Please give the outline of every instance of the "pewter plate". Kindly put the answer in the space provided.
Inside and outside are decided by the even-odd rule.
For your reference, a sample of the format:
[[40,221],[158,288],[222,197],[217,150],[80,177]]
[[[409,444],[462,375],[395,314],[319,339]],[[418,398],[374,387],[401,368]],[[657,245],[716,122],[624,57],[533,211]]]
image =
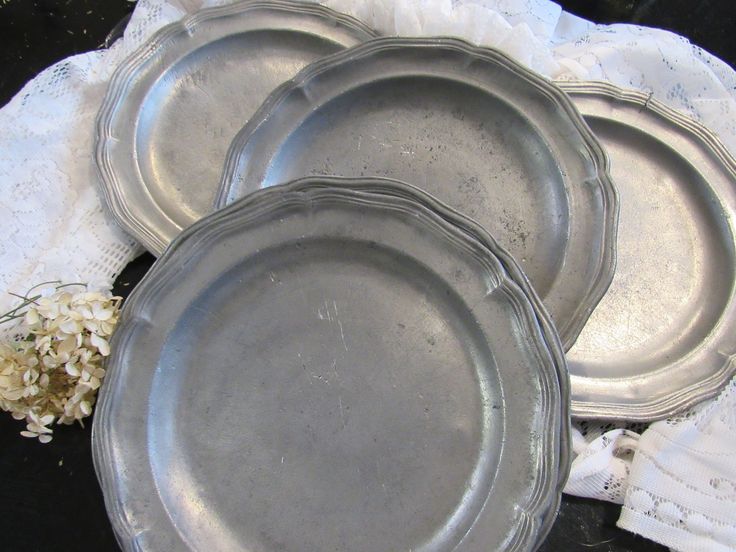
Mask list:
[[[319,176],[300,179],[289,184],[291,190],[341,187],[347,185],[351,189],[361,192],[405,198],[428,209],[441,217],[459,231],[464,233],[464,239],[470,240],[492,252],[532,304],[534,309],[546,343],[550,344],[550,351],[555,357],[555,363],[559,385],[561,390],[564,426],[561,430],[558,469],[558,488],[561,493],[569,474],[571,446],[569,438],[569,401],[564,398],[570,396],[569,375],[557,332],[539,297],[534,290],[523,272],[511,255],[498,245],[495,239],[474,221],[463,215],[416,187],[396,180],[377,177],[355,179],[340,177]],[[557,508],[550,510],[542,526],[541,534],[546,534],[556,516]]]
[[553,317],[565,346],[569,347],[612,278],[615,261],[616,194],[605,170],[605,155],[568,98],[559,89],[495,50],[478,48],[456,39],[417,39],[380,38],[316,62],[273,93],[235,139],[229,151],[218,202],[218,207],[256,190],[306,175],[391,176],[418,186],[482,224],[518,260]]
[[559,376],[565,373],[563,353],[543,311],[525,294],[529,283],[510,274],[478,235],[410,198],[411,187],[404,185],[401,195],[364,193],[349,184],[330,187],[301,183],[260,191],[186,229],[154,266],[125,304],[93,427],[93,455],[113,524],[124,550],[263,550],[442,551],[533,550],[544,536],[556,512],[567,468],[558,471],[569,441],[565,405],[568,398]]
[[228,146],[237,132],[274,88],[312,61],[373,37],[374,33],[358,21],[316,4],[282,0],[237,3],[204,10],[160,30],[117,69],[98,117],[96,157],[106,200],[118,223],[156,255],[182,230],[211,210]]
[[611,161],[611,172],[620,193],[621,205],[617,270],[611,286],[568,355],[573,397],[572,412],[579,416],[649,421],[669,416],[717,393],[733,374],[736,342],[734,215],[736,211],[736,163],[713,134],[699,124],[641,93],[622,89],[603,83],[561,83],[607,150]]

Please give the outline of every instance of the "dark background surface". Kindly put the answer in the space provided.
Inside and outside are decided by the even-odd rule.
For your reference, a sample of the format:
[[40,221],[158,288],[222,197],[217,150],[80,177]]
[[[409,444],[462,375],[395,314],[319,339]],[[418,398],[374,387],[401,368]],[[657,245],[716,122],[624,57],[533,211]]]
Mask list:
[[[74,427],[57,429],[52,443],[45,445],[18,436],[23,424],[0,412],[0,552],[118,551],[94,471],[90,451],[90,421],[85,428]],[[67,56],[102,47],[109,33],[134,9],[134,4],[126,0],[0,0],[0,105],[4,105],[28,80],[49,65]],[[625,22],[664,28],[684,35],[734,66],[736,62],[736,39],[732,36],[736,25],[736,3],[731,0],[716,1],[666,0],[567,0],[559,3],[567,10],[600,23]],[[540,550],[546,552],[571,551],[615,552],[636,551],[663,551],[667,549],[614,527],[621,507],[602,502],[564,496],[560,513],[547,540]],[[115,293],[126,296],[152,264],[152,256],[144,255],[129,265],[116,282]]]

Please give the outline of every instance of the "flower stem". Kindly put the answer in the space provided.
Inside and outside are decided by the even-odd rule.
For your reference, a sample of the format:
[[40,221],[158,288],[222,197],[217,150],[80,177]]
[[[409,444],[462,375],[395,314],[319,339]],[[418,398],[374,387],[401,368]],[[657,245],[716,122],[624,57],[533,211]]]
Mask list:
[[32,287],[23,295],[8,291],[7,293],[12,296],[22,300],[22,303],[7,312],[0,315],[0,324],[6,323],[23,317],[25,313],[20,311],[32,304],[38,305],[37,301],[42,297],[42,293],[29,297],[32,291],[42,286],[50,284],[55,284],[55,290],[57,291],[63,288],[75,286],[80,286],[87,287],[86,283],[77,282],[62,284],[60,280],[47,281],[42,282]]

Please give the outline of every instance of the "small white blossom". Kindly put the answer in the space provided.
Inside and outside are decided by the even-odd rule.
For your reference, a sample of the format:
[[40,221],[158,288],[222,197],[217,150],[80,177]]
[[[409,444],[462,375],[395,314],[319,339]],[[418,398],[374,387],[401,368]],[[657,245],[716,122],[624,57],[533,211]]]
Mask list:
[[71,293],[66,291],[44,289],[37,300],[25,313],[23,320],[29,334],[27,340],[0,345],[0,408],[11,413],[14,419],[26,421],[26,428],[20,435],[29,438],[36,438],[43,444],[52,440],[52,424],[70,424],[91,415],[96,399],[96,393],[106,373],[101,364],[110,353],[109,339],[118,320],[121,298],[98,292]]

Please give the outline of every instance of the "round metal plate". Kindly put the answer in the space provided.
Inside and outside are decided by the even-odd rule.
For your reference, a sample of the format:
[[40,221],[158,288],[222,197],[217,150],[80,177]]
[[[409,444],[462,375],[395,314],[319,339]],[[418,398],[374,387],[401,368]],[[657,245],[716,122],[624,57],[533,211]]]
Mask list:
[[229,152],[218,205],[225,204],[255,190],[307,175],[389,176],[417,185],[481,224],[519,261],[556,323],[563,343],[570,347],[589,314],[609,284],[613,271],[617,205],[615,192],[605,172],[605,156],[569,99],[557,88],[497,51],[474,47],[456,39],[410,39],[386,38],[374,40],[315,63],[273,93],[234,141]]
[[573,415],[646,421],[669,416],[715,394],[734,372],[736,305],[734,300],[736,288],[734,217],[736,213],[736,163],[719,141],[703,126],[643,94],[602,83],[561,83],[610,155],[612,175],[621,195],[617,270],[611,286],[568,355],[573,395]]
[[358,21],[316,4],[284,0],[238,2],[231,5],[202,10],[157,32],[118,68],[112,80],[98,117],[96,157],[106,199],[116,220],[154,254],[159,254],[181,230],[211,211],[227,148],[234,136],[273,89],[312,61],[373,37],[374,33]]
[[394,183],[400,194],[369,193],[358,186],[303,182],[259,192],[184,230],[126,302],[92,431],[95,461],[113,523],[125,550],[205,549],[282,551],[323,550],[429,550],[442,551],[533,550],[553,520],[567,468],[568,428],[564,358],[559,343],[526,280],[508,272],[484,235],[427,207],[410,186]]

